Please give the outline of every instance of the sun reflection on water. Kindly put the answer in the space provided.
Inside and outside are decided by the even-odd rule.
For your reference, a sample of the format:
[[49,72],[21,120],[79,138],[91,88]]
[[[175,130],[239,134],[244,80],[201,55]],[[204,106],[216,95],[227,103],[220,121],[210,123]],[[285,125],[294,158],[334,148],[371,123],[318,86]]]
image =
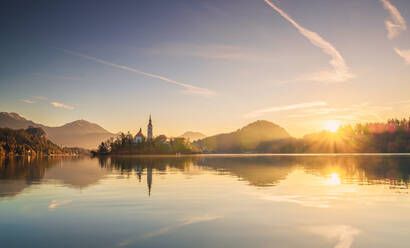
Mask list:
[[339,185],[341,184],[341,180],[338,173],[333,173],[329,175],[329,179],[328,177],[326,184],[327,182],[327,185]]

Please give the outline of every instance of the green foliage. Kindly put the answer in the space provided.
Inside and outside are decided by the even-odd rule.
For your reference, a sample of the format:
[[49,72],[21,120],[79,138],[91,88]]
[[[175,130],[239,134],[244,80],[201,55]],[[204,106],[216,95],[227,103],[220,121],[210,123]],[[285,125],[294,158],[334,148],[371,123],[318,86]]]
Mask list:
[[126,134],[122,133],[115,139],[112,138],[106,141],[101,143],[97,151],[94,152],[94,154],[179,154],[177,153],[185,154],[189,154],[198,153],[201,151],[193,146],[186,140],[183,138],[176,138],[172,139],[168,142],[160,139],[155,139],[151,141],[144,141],[139,143],[135,143],[133,136],[129,133]]

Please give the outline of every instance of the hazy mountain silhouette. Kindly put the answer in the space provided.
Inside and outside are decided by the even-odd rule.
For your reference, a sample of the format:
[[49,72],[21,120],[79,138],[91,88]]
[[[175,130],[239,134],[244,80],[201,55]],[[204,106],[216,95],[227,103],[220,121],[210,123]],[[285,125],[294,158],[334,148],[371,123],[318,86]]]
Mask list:
[[256,149],[261,143],[266,142],[291,138],[288,132],[283,128],[273,123],[263,120],[259,120],[248,125],[234,132],[225,134],[221,134],[205,138],[196,142],[194,142],[207,152],[235,152],[233,153],[242,152],[248,152],[255,151]]
[[57,127],[49,127],[26,119],[16,113],[0,112],[0,127],[6,127],[14,129],[25,129],[30,126],[37,127],[41,127],[45,130],[48,139],[59,145],[70,147],[96,148],[100,142],[116,135],[111,133],[98,125],[84,120],[79,120]]
[[182,138],[189,139],[191,141],[193,141],[205,138],[207,136],[199,132],[188,131],[178,137],[184,137]]

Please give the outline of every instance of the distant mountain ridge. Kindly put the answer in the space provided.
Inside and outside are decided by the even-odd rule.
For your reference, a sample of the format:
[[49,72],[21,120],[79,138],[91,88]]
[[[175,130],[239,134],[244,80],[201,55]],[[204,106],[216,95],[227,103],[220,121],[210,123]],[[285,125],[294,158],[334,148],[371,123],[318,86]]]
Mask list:
[[287,131],[283,128],[271,122],[263,120],[258,120],[258,121],[251,123],[246,126],[231,133],[221,134],[205,138],[194,143],[206,152],[227,153],[233,153],[252,152],[256,150],[261,143],[268,142],[292,138]]
[[203,133],[191,131],[188,131],[178,137],[182,137],[191,141],[193,141],[205,138],[207,136],[203,134]]
[[16,113],[0,112],[0,127],[5,127],[15,129],[25,129],[30,126],[43,128],[46,133],[48,138],[56,144],[68,147],[79,147],[91,149],[95,148],[99,145],[101,141],[108,139],[116,135],[106,130],[97,124],[89,122],[85,120],[77,120],[58,127],[51,127],[36,123],[30,120],[28,120]]

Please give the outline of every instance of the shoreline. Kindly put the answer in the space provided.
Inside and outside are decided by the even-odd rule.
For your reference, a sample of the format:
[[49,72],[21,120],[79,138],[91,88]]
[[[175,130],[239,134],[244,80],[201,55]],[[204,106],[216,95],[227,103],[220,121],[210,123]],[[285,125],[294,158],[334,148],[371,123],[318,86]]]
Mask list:
[[331,157],[340,156],[397,156],[399,157],[410,156],[410,153],[245,153],[211,153],[207,154],[94,154],[96,155],[90,154],[64,155],[37,155],[33,156],[25,155],[20,155],[4,156],[0,155],[0,159],[6,158],[27,157],[33,158],[38,157],[38,158],[49,157],[113,157],[162,157],[166,158],[189,157],[294,157],[313,156],[311,157],[320,156],[333,156]]
[[155,154],[115,154],[93,155],[96,157],[108,157],[112,156],[125,157],[173,157],[171,158],[180,157],[258,157],[291,156],[297,157],[308,156],[410,156],[410,153],[279,153],[258,153],[246,154],[242,153],[242,154],[229,153],[219,154],[216,153],[212,154]]

